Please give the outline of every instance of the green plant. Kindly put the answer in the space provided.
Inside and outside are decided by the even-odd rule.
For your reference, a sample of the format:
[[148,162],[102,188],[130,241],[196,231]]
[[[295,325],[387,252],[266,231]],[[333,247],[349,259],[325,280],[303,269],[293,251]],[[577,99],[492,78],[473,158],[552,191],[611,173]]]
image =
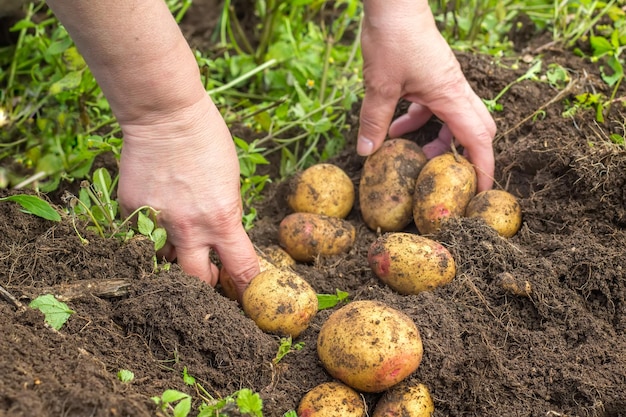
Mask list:
[[0,198],[0,201],[11,201],[19,204],[22,208],[24,212],[35,215],[42,218],[53,221],[60,221],[61,219],[59,212],[54,209],[48,202],[37,196],[24,194],[22,195],[16,195]]
[[69,308],[66,304],[56,299],[54,295],[50,294],[46,294],[37,297],[30,302],[29,307],[39,310],[44,314],[45,321],[52,329],[59,330],[64,325],[71,315],[75,313],[74,311]]
[[285,338],[281,338],[279,348],[273,362],[275,364],[279,363],[281,359],[289,353],[300,350],[304,347],[304,342],[299,342],[294,344],[291,337],[287,337]]
[[338,303],[343,302],[347,302],[349,294],[336,288],[336,294],[317,294],[318,304],[318,310],[321,310],[335,307]]
[[123,369],[122,369],[118,371],[117,376],[118,380],[124,383],[128,383],[133,381],[135,376],[133,372],[129,370]]
[[532,66],[522,75],[515,80],[506,85],[493,99],[483,99],[483,101],[491,112],[503,110],[503,106],[498,102],[502,96],[508,92],[510,88],[519,83],[525,80],[539,80],[538,74],[541,70],[542,64],[542,60],[536,60]]

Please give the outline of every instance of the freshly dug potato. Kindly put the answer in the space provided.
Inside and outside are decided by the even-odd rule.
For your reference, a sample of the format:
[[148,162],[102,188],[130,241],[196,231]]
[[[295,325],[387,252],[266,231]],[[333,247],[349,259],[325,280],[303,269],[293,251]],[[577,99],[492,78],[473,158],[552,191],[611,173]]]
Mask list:
[[356,231],[353,225],[343,219],[312,213],[292,213],[284,218],[279,225],[278,235],[279,243],[295,261],[308,262],[312,261],[318,256],[328,256],[337,255],[347,251],[353,246],[356,236]]
[[362,218],[369,228],[375,231],[379,229],[383,232],[400,231],[413,221],[412,212],[414,191],[416,180],[421,170],[428,161],[420,146],[410,140],[398,138],[385,141],[379,150],[367,158],[363,167],[359,187],[359,199]]
[[468,160],[459,155],[449,153],[433,157],[424,167],[417,178],[415,189],[413,208],[413,217],[420,234],[430,234],[439,230],[443,221],[451,217],[460,217],[464,215],[467,205],[476,192],[477,180],[475,170]]
[[330,375],[357,390],[365,392],[381,392],[400,382],[417,369],[422,359],[423,349],[420,333],[411,318],[402,312],[378,301],[363,300],[351,302],[330,315],[319,332],[317,343],[317,352],[321,362]]
[[456,267],[454,259],[448,250],[441,244],[425,237],[408,233],[396,232],[382,235],[372,244],[368,253],[368,261],[370,266],[379,279],[397,292],[404,294],[417,294],[449,283],[456,276]]
[[297,337],[300,333],[306,329],[318,310],[318,302],[316,293],[307,281],[291,270],[287,269],[270,268],[259,274],[252,280],[242,296],[242,306],[245,313],[265,332],[285,336]]
[[428,389],[425,385],[420,383],[416,384],[401,383],[388,390],[379,400],[374,410],[372,417],[430,417],[434,411],[434,403]]
[[295,261],[285,250],[280,247],[276,245],[272,245],[262,250],[263,254],[267,257],[271,264],[279,268],[286,267],[291,267],[295,265]]
[[326,382],[318,385],[308,392],[301,400],[298,406],[297,413],[298,417],[366,417],[366,411],[364,403],[361,397],[356,391],[340,382]]
[[[226,269],[222,267],[219,273],[219,281],[222,292],[226,297],[234,301],[239,301],[239,295],[237,289],[233,280],[231,276]],[[276,268],[272,263],[263,257],[257,254],[259,262],[260,272],[262,272],[268,269]]]
[[295,212],[301,212],[321,214],[334,217],[345,218],[351,212],[355,199],[354,185],[348,175],[338,166],[326,163],[320,163],[310,167],[295,176],[290,183],[291,188],[287,200],[289,206]]
[[514,196],[506,191],[493,189],[479,193],[472,198],[467,206],[465,215],[468,217],[481,218],[500,235],[507,238],[514,236],[520,229],[522,222],[522,212],[520,204]]

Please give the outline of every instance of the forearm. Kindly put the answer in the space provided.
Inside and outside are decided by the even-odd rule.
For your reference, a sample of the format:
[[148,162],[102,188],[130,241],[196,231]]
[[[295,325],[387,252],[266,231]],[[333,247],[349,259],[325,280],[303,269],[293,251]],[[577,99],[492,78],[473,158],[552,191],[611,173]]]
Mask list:
[[149,123],[176,110],[190,106],[206,96],[200,80],[198,69],[194,56],[163,0],[101,0],[97,1],[81,0],[49,0],[48,4],[68,30],[111,105],[113,111],[120,122]]
[[427,25],[430,30],[434,22],[428,0],[363,0],[365,23],[371,27],[382,30],[404,22],[411,22],[414,30],[420,31],[425,28],[420,25]]

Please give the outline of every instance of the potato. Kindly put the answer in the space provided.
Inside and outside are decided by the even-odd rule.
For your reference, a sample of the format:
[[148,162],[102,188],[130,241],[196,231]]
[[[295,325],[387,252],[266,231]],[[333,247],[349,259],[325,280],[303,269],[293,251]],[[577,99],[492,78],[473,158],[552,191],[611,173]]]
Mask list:
[[321,383],[305,394],[298,405],[297,412],[298,417],[366,417],[366,409],[362,398],[355,390],[339,382],[329,382]]
[[340,218],[346,218],[354,205],[355,197],[354,185],[348,175],[338,166],[326,163],[321,163],[310,167],[295,176],[290,183],[290,190],[287,200],[289,207],[295,212],[315,213]]
[[[232,278],[228,271],[222,267],[219,273],[219,281],[222,291],[223,295],[230,299],[234,301],[239,301],[239,296],[238,291]],[[257,254],[259,262],[260,272],[264,271],[271,268],[276,268],[273,264],[262,256]]]
[[286,267],[291,267],[295,265],[295,261],[285,250],[280,247],[276,245],[272,245],[262,250],[263,254],[267,257],[271,264],[279,268]]
[[476,192],[477,180],[474,168],[464,157],[449,153],[433,157],[424,167],[416,180],[413,208],[413,217],[420,234],[428,234],[437,232],[440,228],[443,221],[451,217],[460,217],[464,216],[467,205]]
[[312,261],[318,256],[331,256],[340,254],[347,251],[353,246],[356,236],[356,231],[353,225],[343,219],[312,213],[292,213],[284,218],[279,225],[278,235],[279,243],[294,260],[304,262]]
[[500,235],[507,238],[514,236],[520,229],[522,222],[522,212],[520,204],[514,196],[506,191],[493,189],[478,193],[470,201],[466,209],[465,216],[475,218],[481,218]]
[[395,417],[399,416],[406,417],[430,417],[434,411],[434,403],[428,389],[425,385],[420,383],[416,384],[401,383],[388,390],[379,400],[374,409],[372,417]]
[[300,333],[306,329],[318,310],[317,294],[307,281],[294,272],[288,269],[270,268],[259,274],[252,280],[242,296],[242,306],[245,313],[265,332],[285,336],[297,337]]
[[368,262],[376,276],[383,282],[396,291],[403,294],[417,294],[449,283],[456,276],[456,267],[454,259],[448,250],[441,244],[425,237],[409,233],[395,232],[380,236],[370,247],[368,254]]
[[364,222],[374,231],[379,229],[383,232],[400,231],[413,221],[412,212],[414,191],[416,180],[420,171],[427,162],[427,158],[420,147],[415,143],[409,140],[400,138],[385,141],[379,150],[367,158],[363,166],[359,187],[359,198],[361,214]]
[[319,359],[330,375],[357,390],[365,392],[381,392],[400,382],[417,369],[422,359],[423,349],[420,334],[415,324],[409,316],[379,301],[364,300],[362,301],[353,301],[331,314],[320,330],[317,341],[317,351]]

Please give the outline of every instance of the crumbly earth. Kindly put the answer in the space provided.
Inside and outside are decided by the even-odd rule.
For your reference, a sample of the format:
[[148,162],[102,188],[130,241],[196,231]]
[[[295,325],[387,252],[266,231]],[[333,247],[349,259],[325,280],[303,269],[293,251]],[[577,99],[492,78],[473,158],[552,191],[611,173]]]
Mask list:
[[[599,91],[608,95],[596,66],[538,38],[518,35],[520,55],[542,56],[545,68],[553,62],[571,70],[572,83],[564,95],[547,84],[527,81],[514,85],[500,101],[505,111],[495,113],[499,134],[495,141],[497,186],[518,196],[523,212],[523,226],[516,236],[504,240],[477,219],[462,219],[450,223],[434,237],[454,255],[458,269],[456,278],[445,287],[417,295],[399,295],[379,282],[367,265],[367,251],[377,235],[362,223],[357,204],[347,219],[357,228],[357,241],[349,253],[294,267],[319,293],[349,292],[351,300],[379,300],[407,313],[419,328],[425,346],[422,364],[410,379],[427,384],[434,398],[436,416],[582,416],[615,417],[626,416],[626,148],[610,143],[609,134],[624,135],[624,106],[616,100],[602,124],[595,121],[594,111],[582,111],[564,118],[565,103],[578,93]],[[278,364],[272,364],[280,339],[260,331],[235,303],[173,265],[169,272],[153,273],[151,243],[137,239],[125,244],[99,238],[77,226],[90,243],[82,244],[68,217],[57,225],[22,213],[14,203],[0,203],[0,285],[15,297],[19,304],[0,296],[0,416],[162,416],[150,398],[170,388],[185,391],[198,398],[194,389],[185,385],[181,376],[185,367],[213,397],[222,397],[246,386],[262,394],[265,416],[278,417],[297,406],[299,399],[316,384],[332,380],[319,363],[315,348],[318,331],[332,310],[321,310],[297,341],[305,343],[303,349],[286,355]],[[39,294],[67,292],[72,285],[113,279],[128,282],[121,294],[90,289],[67,303],[75,313],[58,333],[44,326],[42,314],[23,306]],[[507,69],[514,61],[461,53],[457,56],[470,82],[480,96],[490,98],[526,71],[527,64],[520,60],[520,70]],[[260,247],[277,244],[277,225],[287,213],[285,182],[268,187],[250,238]],[[358,186],[363,159],[353,152],[359,109],[351,112],[348,150],[330,161],[342,167]],[[434,137],[436,122],[407,137],[422,144]],[[135,379],[126,385],[115,377],[120,368],[134,371]],[[363,397],[371,412],[380,394],[368,394]],[[185,26],[186,33],[205,35],[209,30],[197,25],[195,32]],[[517,283],[524,291],[512,293],[510,283]],[[623,86],[615,97],[624,97]]]

